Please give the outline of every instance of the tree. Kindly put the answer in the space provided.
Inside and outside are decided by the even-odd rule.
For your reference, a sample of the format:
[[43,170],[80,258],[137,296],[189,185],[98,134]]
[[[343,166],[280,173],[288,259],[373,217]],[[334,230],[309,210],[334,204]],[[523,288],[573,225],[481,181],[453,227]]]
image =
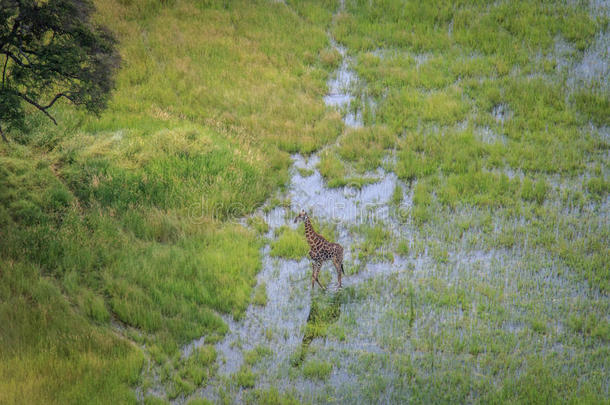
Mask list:
[[0,71],[1,75],[0,94],[0,135],[6,141],[2,127],[21,127],[25,118],[25,105],[30,104],[57,124],[49,111],[57,101],[63,98],[96,114],[104,108],[113,85],[113,74],[118,66],[120,58],[116,49],[116,40],[109,30],[90,22],[94,7],[90,0],[0,0]]

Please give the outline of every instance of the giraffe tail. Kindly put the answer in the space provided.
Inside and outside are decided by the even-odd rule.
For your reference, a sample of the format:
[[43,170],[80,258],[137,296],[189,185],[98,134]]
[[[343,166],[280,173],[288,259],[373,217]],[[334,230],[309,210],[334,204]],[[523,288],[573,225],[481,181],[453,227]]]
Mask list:
[[341,263],[341,270],[343,274],[345,274],[343,266],[343,263]]

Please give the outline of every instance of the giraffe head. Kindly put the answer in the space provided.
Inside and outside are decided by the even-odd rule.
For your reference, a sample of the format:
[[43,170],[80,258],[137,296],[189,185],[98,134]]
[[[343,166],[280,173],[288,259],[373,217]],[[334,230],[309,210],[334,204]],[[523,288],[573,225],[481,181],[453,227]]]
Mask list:
[[300,220],[304,220],[303,221],[308,218],[308,214],[303,210],[301,210],[301,212],[295,217],[294,222],[295,223],[296,223]]

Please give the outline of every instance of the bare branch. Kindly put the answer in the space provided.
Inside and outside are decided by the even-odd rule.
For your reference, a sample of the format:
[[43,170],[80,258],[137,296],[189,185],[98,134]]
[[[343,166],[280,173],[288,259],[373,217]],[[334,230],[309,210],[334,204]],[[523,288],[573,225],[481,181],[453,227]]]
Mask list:
[[[23,94],[15,92],[15,94],[22,98],[24,100],[32,105],[45,114],[46,116],[52,120],[55,125],[57,125],[57,123],[55,119],[45,110],[51,106],[44,107],[40,105],[35,101],[31,99],[27,96]],[[56,99],[53,100],[54,103],[58,97],[56,95]]]
[[69,100],[73,103],[75,103],[74,99],[69,95],[65,93],[58,93],[60,94],[56,94],[55,96],[48,105],[41,107],[46,110],[51,107],[59,98],[63,97]]
[[17,48],[19,52],[20,56],[22,56],[28,63],[28,65],[32,65],[32,63],[29,58],[27,54],[23,52],[23,51],[21,47],[22,46],[18,46]]
[[9,57],[16,63],[20,66],[25,68],[30,66],[25,64],[18,58],[9,51],[7,51],[9,50],[1,52],[8,56]]

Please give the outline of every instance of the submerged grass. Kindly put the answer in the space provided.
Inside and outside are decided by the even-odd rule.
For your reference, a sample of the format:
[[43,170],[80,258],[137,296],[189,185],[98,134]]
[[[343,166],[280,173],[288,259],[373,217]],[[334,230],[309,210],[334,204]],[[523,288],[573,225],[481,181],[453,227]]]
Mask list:
[[[567,85],[573,74],[568,66],[575,65],[608,27],[607,14],[595,14],[595,7],[587,2],[581,5],[552,2],[533,4],[526,2],[500,2],[484,6],[473,1],[457,5],[442,1],[423,4],[411,1],[387,0],[381,8],[362,1],[346,1],[344,10],[337,15],[331,33],[354,54],[353,68],[360,78],[356,100],[371,100],[361,105],[365,127],[345,133],[338,145],[325,151],[318,168],[330,186],[345,185],[347,178],[382,166],[393,171],[410,186],[413,197],[409,220],[421,227],[430,222],[443,221],[439,210],[473,206],[493,211],[505,209],[516,219],[529,212],[527,219],[551,227],[548,202],[558,193],[555,183],[585,177],[583,186],[565,192],[565,199],[582,208],[585,200],[603,210],[608,193],[606,185],[608,140],[603,135],[608,97],[599,78],[577,90]],[[545,248],[558,255],[597,288],[608,291],[607,267],[596,260],[607,251],[591,240],[598,237],[589,236],[588,253],[577,244],[540,242]],[[522,236],[504,236],[502,244],[510,248]],[[395,164],[382,162],[390,149],[396,155]],[[568,47],[569,52],[559,53],[558,46]]]
[[352,246],[352,250],[357,253],[358,260],[365,262],[370,260],[389,261],[393,261],[393,249],[392,242],[393,236],[390,231],[381,224],[371,225],[365,223],[358,226],[355,231],[363,237],[363,241],[360,243]]
[[[356,287],[368,300],[358,303],[342,301],[339,318],[304,333],[316,337],[306,347],[317,355],[309,362],[331,361],[343,385],[303,395],[314,402],[360,402],[465,403],[537,403],[604,402],[609,382],[603,371],[609,355],[607,348],[607,296],[610,283],[608,240],[607,92],[599,91],[599,83],[576,90],[568,86],[573,69],[608,27],[607,14],[596,14],[596,3],[532,2],[459,3],[392,0],[380,2],[345,0],[345,8],[337,15],[331,32],[350,53],[360,80],[355,99],[364,119],[364,127],[343,133],[338,144],[323,151],[318,169],[330,187],[348,185],[347,179],[381,167],[394,171],[406,186],[397,185],[391,202],[395,207],[405,203],[409,213],[398,229],[403,233],[387,250],[407,258],[406,267],[391,275],[363,281]],[[387,243],[384,225],[350,231],[364,238],[353,252],[367,258]],[[331,328],[349,345],[323,343]],[[564,45],[570,50],[567,62],[558,50]],[[387,137],[372,136],[380,128],[387,132]],[[317,314],[319,303],[313,298],[312,311]],[[291,359],[303,361],[302,350]]]
[[[309,347],[313,340],[317,338],[325,338],[329,334],[330,328],[338,319],[341,313],[341,304],[344,293],[340,291],[329,297],[316,297],[312,299],[311,305],[301,344],[297,351],[292,354],[290,361],[291,365],[295,367],[301,366],[306,358]],[[313,360],[309,362],[309,366],[304,366],[303,371],[308,378],[318,378],[325,379],[333,368],[327,363],[323,363]]]

